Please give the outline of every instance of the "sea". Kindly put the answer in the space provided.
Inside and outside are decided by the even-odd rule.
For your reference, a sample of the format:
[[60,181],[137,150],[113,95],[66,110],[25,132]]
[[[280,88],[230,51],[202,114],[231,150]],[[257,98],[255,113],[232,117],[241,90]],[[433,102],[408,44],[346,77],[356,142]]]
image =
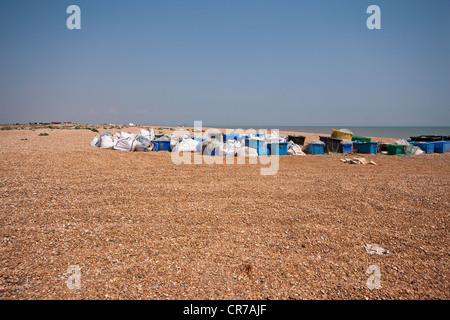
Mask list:
[[303,132],[312,133],[331,134],[332,129],[348,129],[353,132],[353,134],[358,136],[379,137],[405,139],[413,136],[428,135],[435,135],[450,136],[450,126],[440,127],[415,127],[397,126],[399,127],[391,126],[375,126],[353,127],[339,127],[317,126],[226,126],[220,125],[222,126],[214,126],[219,128],[248,129],[253,129],[257,130],[262,129],[277,129],[280,131]]

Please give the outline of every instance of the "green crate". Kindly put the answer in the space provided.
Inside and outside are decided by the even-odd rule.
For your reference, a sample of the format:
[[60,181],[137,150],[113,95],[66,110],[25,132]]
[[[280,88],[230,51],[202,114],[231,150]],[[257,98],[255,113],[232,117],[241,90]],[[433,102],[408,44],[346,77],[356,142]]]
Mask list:
[[406,146],[407,145],[401,145],[389,144],[388,147],[388,155],[411,155],[412,153],[412,147],[414,146],[410,145]]
[[353,136],[352,139],[352,141],[368,142],[371,142],[371,138],[364,137],[358,136]]
[[402,145],[389,144],[388,147],[388,155],[392,155],[405,154],[405,147],[406,146]]

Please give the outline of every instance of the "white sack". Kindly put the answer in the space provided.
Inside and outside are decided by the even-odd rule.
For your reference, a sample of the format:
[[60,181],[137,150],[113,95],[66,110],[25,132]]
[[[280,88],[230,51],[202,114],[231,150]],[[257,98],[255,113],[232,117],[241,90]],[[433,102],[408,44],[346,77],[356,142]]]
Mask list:
[[149,140],[150,141],[154,140],[155,135],[152,127],[150,130],[141,129],[140,133],[140,137],[141,136]]
[[151,142],[151,141],[146,138],[142,137],[140,137],[136,139],[135,143],[136,147],[135,146],[135,151],[147,151],[149,146],[150,146]]
[[100,145],[100,135],[96,135],[90,143],[90,147],[91,146],[99,147]]
[[117,133],[118,138],[122,139],[123,138],[130,138],[134,140],[136,137],[136,135],[132,133],[122,131],[118,135]]
[[112,136],[110,135],[102,135],[100,138],[100,149],[112,149],[114,146],[114,141]]
[[114,146],[114,148],[115,150],[132,152],[135,151],[137,143],[137,141],[133,139],[129,138],[120,138]]

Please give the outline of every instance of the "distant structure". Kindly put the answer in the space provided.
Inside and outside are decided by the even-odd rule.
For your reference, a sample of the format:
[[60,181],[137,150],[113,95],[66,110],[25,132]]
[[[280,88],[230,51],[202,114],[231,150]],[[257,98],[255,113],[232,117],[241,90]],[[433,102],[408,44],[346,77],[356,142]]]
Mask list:
[[[53,121],[51,122],[30,122],[27,124],[36,125],[42,125],[59,124],[72,124],[72,122],[70,121],[60,122],[62,121]],[[17,122],[16,124],[18,124]]]
[[50,125],[50,124],[54,125],[57,124],[55,125],[64,124],[72,124],[72,122],[68,121],[70,122],[58,122],[54,121],[49,123],[45,122],[29,122],[29,125]]

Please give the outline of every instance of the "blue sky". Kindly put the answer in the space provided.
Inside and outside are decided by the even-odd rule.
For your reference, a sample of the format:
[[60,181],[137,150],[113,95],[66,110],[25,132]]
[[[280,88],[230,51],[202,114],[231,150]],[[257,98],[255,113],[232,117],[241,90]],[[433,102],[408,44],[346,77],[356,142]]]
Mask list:
[[[425,1],[403,0],[388,1],[364,0],[321,1],[281,0],[190,0],[130,1],[118,0],[72,1],[54,0],[31,1],[1,0],[0,5],[0,123],[27,123],[31,121],[69,121],[81,123],[133,123],[149,125],[193,125],[193,120],[203,120],[204,125],[353,126],[449,126],[450,116],[450,0]],[[81,8],[81,30],[67,30],[67,7],[73,3]],[[368,30],[366,8],[373,3],[381,8],[381,30]]]

